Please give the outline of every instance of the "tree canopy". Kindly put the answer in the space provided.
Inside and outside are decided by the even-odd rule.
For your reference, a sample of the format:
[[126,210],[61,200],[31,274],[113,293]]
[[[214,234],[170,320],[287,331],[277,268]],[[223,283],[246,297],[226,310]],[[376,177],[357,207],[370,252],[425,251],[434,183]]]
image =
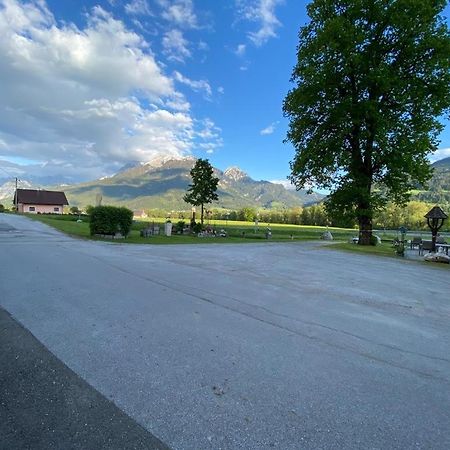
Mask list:
[[287,95],[282,108],[290,122],[287,138],[295,146],[295,155],[291,163],[291,180],[298,189],[312,185],[331,191],[326,206],[331,214],[356,218],[359,224],[360,244],[371,242],[373,212],[390,201],[401,204],[409,198],[409,191],[418,183],[426,183],[432,173],[427,156],[438,148],[438,135],[442,128],[440,118],[450,110],[450,39],[448,27],[440,15],[446,4],[446,0],[313,0],[308,7],[310,22],[300,29],[297,62],[290,80],[297,84]]
[[190,172],[192,179],[192,184],[189,185],[186,195],[183,197],[184,201],[194,206],[201,206],[201,223],[203,226],[204,216],[204,205],[216,200],[218,200],[217,189],[219,178],[215,177],[213,168],[207,159],[198,159]]

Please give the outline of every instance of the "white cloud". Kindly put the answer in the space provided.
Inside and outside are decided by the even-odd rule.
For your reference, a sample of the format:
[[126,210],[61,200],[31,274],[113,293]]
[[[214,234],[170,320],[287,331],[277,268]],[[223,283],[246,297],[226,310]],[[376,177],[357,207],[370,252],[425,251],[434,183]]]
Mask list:
[[190,109],[190,103],[185,99],[184,95],[178,92],[175,92],[172,97],[171,99],[167,100],[164,104],[170,109],[176,110],[179,111],[189,111]]
[[441,148],[443,149],[438,149],[436,152],[431,155],[430,156],[430,161],[433,163],[441,159],[443,159],[449,157],[450,157],[450,148]]
[[251,42],[258,47],[263,45],[271,38],[277,37],[276,30],[281,26],[281,22],[277,18],[275,14],[275,8],[285,0],[235,0],[238,7],[238,13],[242,18],[251,22],[256,22],[259,26],[257,31],[248,32],[248,37]]
[[217,88],[217,92],[222,95],[226,92],[225,91],[224,87],[220,86]]
[[244,44],[239,44],[236,49],[235,52],[235,54],[239,56],[243,56],[245,53],[246,49],[246,45]]
[[273,122],[268,126],[261,130],[260,133],[262,135],[268,135],[273,134],[274,130],[275,132],[276,124],[277,126],[278,122]]
[[163,47],[163,51],[169,60],[177,62],[183,62],[192,55],[189,49],[189,43],[184,37],[181,31],[173,29],[165,33],[162,42]]
[[201,51],[207,51],[209,50],[209,46],[206,42],[202,41],[201,40],[198,44],[198,49]]
[[179,27],[184,28],[198,28],[198,22],[197,17],[194,11],[192,0],[158,0],[159,5],[163,8],[162,17],[166,20]]
[[212,91],[208,81],[204,80],[192,80],[184,76],[180,72],[176,71],[174,73],[174,79],[179,82],[190,87],[193,90],[197,92],[203,91],[207,99],[210,99],[212,95]]
[[147,0],[132,0],[132,1],[126,4],[125,5],[125,10],[128,14],[135,15],[151,15],[151,11],[149,6]]
[[294,190],[296,189],[294,185],[288,180],[287,179],[285,180],[270,180],[271,183],[278,184],[282,185],[285,189],[290,190]]
[[221,129],[217,127],[211,119],[206,119],[200,122],[199,130],[197,133],[199,140],[198,147],[206,151],[206,153],[211,154],[218,148],[223,147],[223,141],[221,135]]
[[[198,143],[209,143],[204,134],[205,125],[191,116],[189,103],[183,95],[175,89],[173,80],[165,74],[153,55],[147,42],[100,7],[93,8],[88,17],[88,23],[82,30],[73,24],[58,24],[42,0],[33,0],[25,3],[14,0],[2,0],[0,11],[0,114],[0,158],[20,158],[37,161],[42,173],[73,173],[83,177],[106,174],[128,161],[146,161],[157,155],[180,156],[189,152]],[[221,135],[211,135],[211,144],[217,145]]]

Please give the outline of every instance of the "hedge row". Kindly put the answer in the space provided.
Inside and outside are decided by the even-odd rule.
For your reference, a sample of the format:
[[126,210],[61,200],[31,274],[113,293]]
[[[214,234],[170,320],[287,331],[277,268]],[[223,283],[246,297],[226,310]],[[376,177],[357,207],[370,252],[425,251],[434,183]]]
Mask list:
[[90,220],[90,234],[93,235],[97,234],[114,235],[119,232],[126,237],[131,229],[133,217],[132,211],[124,207],[104,206],[98,206],[93,208],[92,208]]

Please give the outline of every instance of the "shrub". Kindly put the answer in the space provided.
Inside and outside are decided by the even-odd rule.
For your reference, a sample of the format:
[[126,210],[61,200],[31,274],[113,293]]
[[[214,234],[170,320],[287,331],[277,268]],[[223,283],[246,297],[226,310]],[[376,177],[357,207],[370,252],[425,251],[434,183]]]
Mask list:
[[379,245],[378,244],[378,240],[376,236],[375,235],[371,235],[370,240],[370,245],[375,246]]
[[119,232],[125,236],[128,235],[131,229],[133,215],[132,211],[124,207],[104,206],[99,206],[92,208],[90,220],[90,235],[99,234],[113,235]]
[[203,227],[201,223],[199,222],[197,223],[195,223],[192,227],[191,225],[192,232],[196,234],[200,233],[203,229]]
[[183,221],[179,221],[176,226],[176,229],[177,233],[182,234],[185,226],[185,222]]

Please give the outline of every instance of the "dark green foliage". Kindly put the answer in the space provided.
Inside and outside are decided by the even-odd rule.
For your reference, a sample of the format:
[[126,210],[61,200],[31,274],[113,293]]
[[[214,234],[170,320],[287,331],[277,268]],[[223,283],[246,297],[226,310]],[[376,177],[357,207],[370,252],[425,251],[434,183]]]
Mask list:
[[214,176],[214,172],[213,168],[207,159],[198,159],[190,172],[192,178],[192,182],[189,186],[186,194],[183,198],[184,201],[194,206],[201,206],[201,223],[203,226],[204,216],[204,205],[212,202],[218,200],[217,189],[219,178]]
[[185,229],[185,221],[179,221],[176,225],[176,232],[182,234],[183,232],[184,227]]
[[5,210],[4,205],[2,204],[0,204],[0,212],[4,212]]
[[90,219],[90,235],[98,234],[113,235],[119,232],[126,237],[130,231],[132,224],[133,215],[132,211],[124,207],[104,206],[99,206],[92,208]]
[[192,228],[193,233],[197,234],[201,232],[203,229],[203,228],[202,224],[197,222],[198,223],[193,224],[191,228]]
[[341,219],[358,221],[360,232],[360,244],[370,244],[374,211],[390,201],[401,204],[409,198],[409,191],[419,184],[425,184],[432,174],[426,155],[437,149],[437,137],[442,127],[438,119],[450,109],[450,39],[447,26],[440,15],[446,4],[444,0],[315,0],[307,7],[311,22],[301,29],[299,35],[298,60],[291,79],[297,85],[285,98],[283,109],[290,122],[287,139],[293,143],[297,154],[291,164],[291,179],[298,189],[312,184],[332,191],[327,202],[330,214],[339,212]]

